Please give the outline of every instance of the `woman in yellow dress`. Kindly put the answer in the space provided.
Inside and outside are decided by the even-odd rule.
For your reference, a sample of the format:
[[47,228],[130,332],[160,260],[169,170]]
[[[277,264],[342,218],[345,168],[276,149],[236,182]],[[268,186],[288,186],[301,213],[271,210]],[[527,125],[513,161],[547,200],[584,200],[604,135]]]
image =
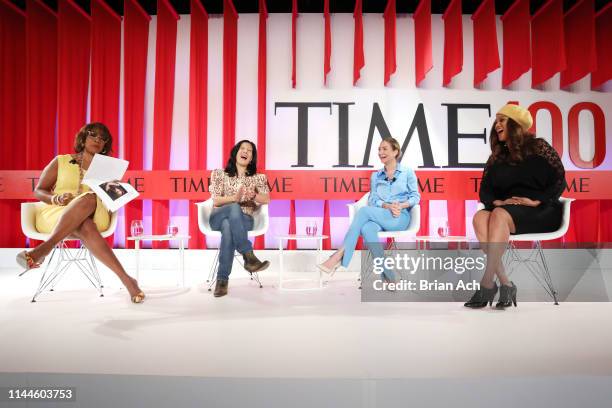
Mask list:
[[117,275],[129,292],[132,302],[141,303],[145,296],[139,287],[137,281],[128,275],[100,232],[108,229],[110,222],[110,215],[101,200],[85,185],[81,183],[85,172],[88,168],[95,154],[108,155],[112,150],[112,137],[107,127],[99,122],[86,125],[77,133],[74,146],[75,154],[59,155],[50,162],[43,171],[34,193],[37,198],[47,204],[36,213],[36,227],[39,232],[51,234],[48,240],[29,251],[23,251],[17,255],[17,262],[26,270],[40,267],[46,255],[50,253],[56,245],[69,235],[77,237],[93,255]]

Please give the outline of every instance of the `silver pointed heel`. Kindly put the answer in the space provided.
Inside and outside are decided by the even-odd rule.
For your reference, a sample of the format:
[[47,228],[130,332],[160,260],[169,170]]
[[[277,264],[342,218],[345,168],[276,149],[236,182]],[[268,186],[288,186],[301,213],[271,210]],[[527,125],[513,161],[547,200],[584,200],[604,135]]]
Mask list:
[[329,275],[330,278],[334,275],[337,270],[341,267],[341,262],[338,262],[337,264],[330,268],[325,266],[323,263],[319,264],[316,265],[317,268],[323,272]]

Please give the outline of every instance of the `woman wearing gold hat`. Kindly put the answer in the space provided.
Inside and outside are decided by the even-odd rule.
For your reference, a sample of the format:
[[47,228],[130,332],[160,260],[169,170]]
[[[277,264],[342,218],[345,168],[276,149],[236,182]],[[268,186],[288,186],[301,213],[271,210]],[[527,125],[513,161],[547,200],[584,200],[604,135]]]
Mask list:
[[501,260],[508,243],[510,234],[517,234],[550,232],[559,228],[562,218],[562,209],[559,199],[566,185],[564,167],[557,153],[551,145],[528,131],[534,122],[529,111],[517,105],[507,104],[498,111],[490,133],[491,154],[484,169],[480,189],[480,200],[486,207],[476,213],[473,220],[474,229],[483,249],[487,255],[487,266],[480,284],[480,288],[464,306],[472,308],[482,308],[493,301],[498,289],[495,277],[500,281],[500,295],[496,308],[502,309],[516,303],[517,288],[508,278],[503,268]]

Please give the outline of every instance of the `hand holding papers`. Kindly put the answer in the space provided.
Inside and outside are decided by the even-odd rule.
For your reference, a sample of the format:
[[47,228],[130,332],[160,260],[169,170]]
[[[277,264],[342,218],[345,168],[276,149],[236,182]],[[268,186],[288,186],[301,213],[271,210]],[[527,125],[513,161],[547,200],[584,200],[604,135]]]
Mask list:
[[83,179],[83,183],[91,188],[102,201],[110,212],[114,212],[138,196],[140,194],[128,183],[119,182],[124,175],[129,163],[128,161],[123,160],[103,155],[96,154],[93,159]]

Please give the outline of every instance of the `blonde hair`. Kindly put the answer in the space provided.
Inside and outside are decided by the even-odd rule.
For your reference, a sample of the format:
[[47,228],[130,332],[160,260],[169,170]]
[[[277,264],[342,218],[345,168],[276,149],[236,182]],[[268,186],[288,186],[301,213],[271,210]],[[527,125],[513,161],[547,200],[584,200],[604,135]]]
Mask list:
[[399,143],[395,138],[391,137],[383,138],[381,142],[387,142],[391,146],[392,150],[399,152],[396,156],[396,160],[399,161],[401,156],[401,147]]

